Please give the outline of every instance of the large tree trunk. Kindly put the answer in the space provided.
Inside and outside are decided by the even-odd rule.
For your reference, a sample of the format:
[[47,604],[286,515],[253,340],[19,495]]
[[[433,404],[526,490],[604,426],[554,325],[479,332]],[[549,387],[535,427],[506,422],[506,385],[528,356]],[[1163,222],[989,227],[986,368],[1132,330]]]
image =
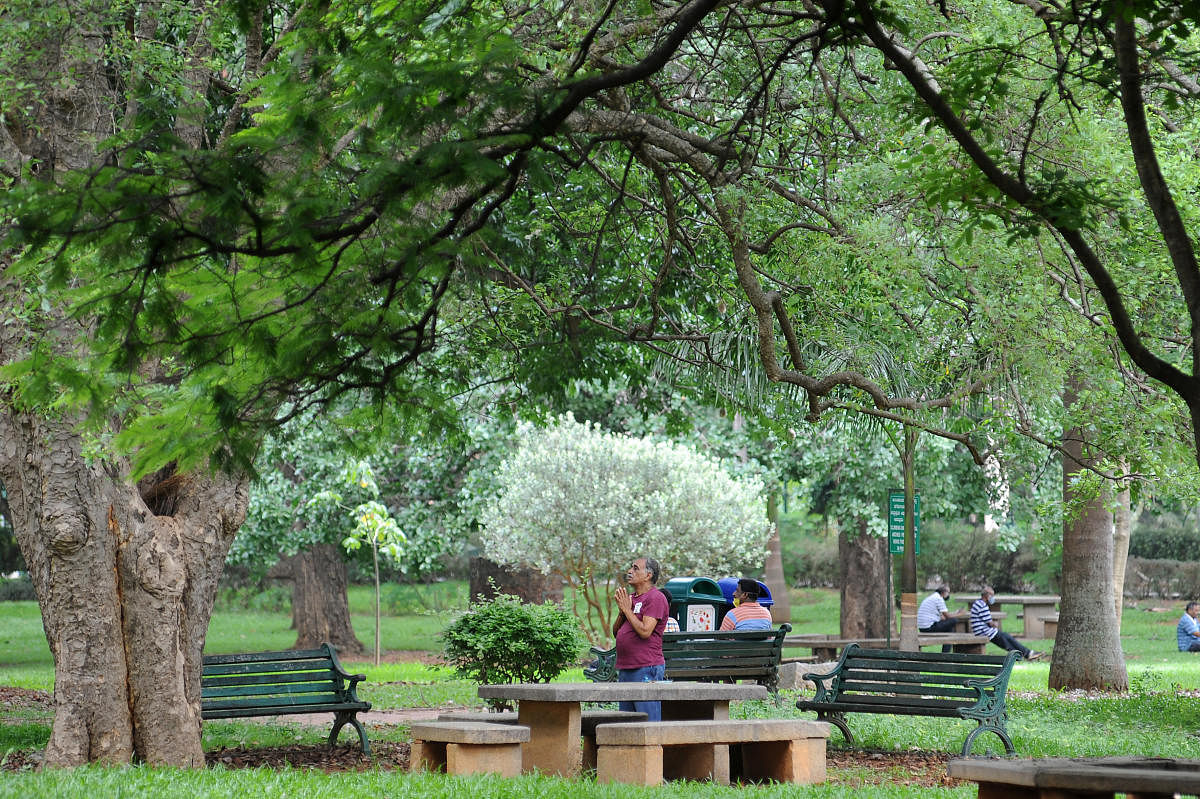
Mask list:
[[91,761],[126,762],[135,757],[148,763],[203,766],[199,708],[201,655],[219,575],[233,535],[244,517],[248,494],[245,480],[159,474],[135,486],[126,479],[124,464],[83,457],[82,441],[68,422],[33,413],[19,414],[0,404],[0,480],[6,489],[15,532],[37,593],[46,635],[55,661],[54,720],[43,764],[50,766],[75,766]]
[[357,638],[352,627],[348,606],[347,592],[348,582],[346,566],[337,547],[331,544],[317,544],[308,550],[282,560],[270,571],[268,576],[292,581],[292,599],[293,622],[297,633],[295,648],[302,649],[315,648],[325,641],[333,644],[341,654],[360,656],[365,654],[366,648]]
[[882,638],[888,635],[887,623],[891,598],[886,575],[887,540],[868,535],[865,521],[859,523],[857,530],[848,534],[844,529],[840,529],[838,539],[841,607],[840,622],[840,635],[844,638]]
[[1080,496],[1075,489],[1075,481],[1091,463],[1081,430],[1073,429],[1063,433],[1063,498],[1067,511],[1064,527],[1062,558],[1062,583],[1060,617],[1049,677],[1049,687],[1053,689],[1127,689],[1128,681],[1113,603],[1113,517],[1105,508],[1105,496]]

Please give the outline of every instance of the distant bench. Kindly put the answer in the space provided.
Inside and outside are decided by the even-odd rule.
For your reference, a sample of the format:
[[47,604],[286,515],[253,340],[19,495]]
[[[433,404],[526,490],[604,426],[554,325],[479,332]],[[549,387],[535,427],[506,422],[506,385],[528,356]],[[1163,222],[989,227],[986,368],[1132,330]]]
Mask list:
[[[681,681],[735,682],[741,680],[753,680],[767,688],[778,702],[779,669],[785,637],[792,627],[785,623],[770,631],[694,631],[667,633],[663,634],[663,650],[667,679]],[[592,647],[591,652],[597,659],[584,669],[584,675],[594,682],[616,681],[615,649],[602,650]]]
[[1016,650],[1003,655],[983,655],[863,649],[855,642],[845,648],[837,665],[829,672],[804,674],[803,678],[814,683],[817,688],[814,698],[797,700],[797,709],[817,711],[819,720],[828,720],[841,730],[848,745],[854,741],[846,719],[846,713],[890,714],[975,719],[979,725],[967,735],[961,754],[967,756],[975,739],[981,732],[990,731],[999,736],[1008,755],[1015,754],[1015,749],[1006,729],[1005,695],[1012,668],[1020,654]]
[[342,727],[350,723],[358,733],[364,754],[371,754],[366,733],[355,714],[370,710],[372,704],[357,699],[356,684],[365,679],[365,674],[351,675],[343,669],[331,644],[323,643],[320,649],[296,650],[204,656],[202,666],[201,714],[203,719],[219,719],[298,714],[334,713],[335,719],[328,741],[333,746]]

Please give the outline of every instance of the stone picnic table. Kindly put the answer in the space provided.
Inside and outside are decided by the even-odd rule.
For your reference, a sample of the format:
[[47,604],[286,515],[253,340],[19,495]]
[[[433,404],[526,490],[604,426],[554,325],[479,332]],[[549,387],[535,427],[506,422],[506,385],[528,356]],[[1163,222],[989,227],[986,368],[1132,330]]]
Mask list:
[[481,698],[512,700],[518,702],[518,723],[530,729],[530,740],[522,745],[522,770],[572,777],[580,776],[582,760],[581,735],[581,707],[584,702],[656,701],[662,702],[663,720],[699,720],[728,719],[730,700],[766,700],[769,696],[766,688],[761,685],[687,682],[659,682],[637,683],[605,682],[585,683],[522,683],[479,686],[478,694]]
[[[1060,595],[1040,595],[996,594],[992,601],[993,615],[997,617],[999,608],[1004,605],[1022,605],[1023,627],[1019,637],[1038,640],[1046,638],[1044,617],[1057,614],[1056,608],[1060,599]],[[968,608],[975,600],[979,599],[979,595],[964,595],[955,596],[957,600],[965,602]]]

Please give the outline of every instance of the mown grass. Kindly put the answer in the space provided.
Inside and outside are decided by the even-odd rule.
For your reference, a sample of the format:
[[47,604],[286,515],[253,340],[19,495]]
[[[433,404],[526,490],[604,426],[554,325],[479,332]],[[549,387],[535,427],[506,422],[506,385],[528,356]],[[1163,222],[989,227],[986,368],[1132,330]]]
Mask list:
[[761,799],[857,799],[868,796],[883,799],[918,797],[973,797],[974,788],[914,789],[888,785],[873,787],[868,794],[860,788],[839,785],[801,786],[773,784],[752,788],[718,786],[707,783],[674,783],[661,789],[534,776],[506,779],[491,777],[460,778],[443,775],[369,772],[330,775],[319,771],[291,769],[226,770],[221,768],[188,771],[144,767],[114,768],[90,767],[81,769],[9,776],[0,782],[0,797],[28,797],[32,799],[90,799],[97,796],[119,796],[123,799],[185,795],[237,799],[248,797],[287,797],[291,799],[325,799],[330,796],[379,796],[391,799],[424,799],[443,796],[458,799],[677,799],[744,799],[748,794]]
[[[1190,691],[1200,683],[1200,657],[1174,651],[1174,627],[1180,608],[1147,604],[1126,609],[1122,636],[1131,684],[1129,693],[1089,696],[1047,690],[1048,663],[1019,663],[1010,684],[1009,729],[1021,757],[1139,755],[1200,759],[1200,704]],[[152,796],[194,793],[206,796],[311,796],[372,794],[393,797],[444,795],[503,797],[668,797],[676,799],[735,796],[734,790],[708,785],[679,784],[652,790],[529,777],[516,780],[466,779],[385,773],[330,774],[300,770],[178,770],[136,767],[115,769],[91,768],[65,772],[7,774],[0,779],[0,796]],[[449,669],[409,662],[372,664],[352,661],[346,665],[367,675],[360,694],[378,708],[480,706],[474,684],[457,678]],[[0,603],[0,684],[51,690],[53,667],[34,603]],[[849,719],[860,748],[957,752],[973,724],[945,719],[854,715]],[[226,652],[290,647],[295,640],[288,614],[217,609],[210,627],[207,651]],[[259,747],[322,743],[328,730],[293,725],[232,721],[205,724],[204,747],[210,751],[227,747]],[[766,797],[973,797],[974,786],[945,789],[910,788],[899,784],[857,785],[859,776],[849,770],[825,787],[757,787],[752,793]],[[437,633],[448,618],[444,610],[385,617],[382,626],[385,650],[438,650]],[[0,708],[0,754],[42,749],[48,740],[50,717],[44,709]],[[792,593],[793,628],[798,632],[837,633],[837,592],[805,588]],[[793,706],[798,693],[785,691],[781,705],[767,702],[734,703],[732,714],[745,717],[808,717]],[[370,647],[374,632],[370,589],[356,587],[351,595],[352,619],[360,638]],[[407,740],[406,726],[372,728],[372,740]],[[1001,747],[994,735],[977,738],[975,753],[1000,753]],[[583,675],[575,668],[560,679],[581,680]],[[883,760],[870,781],[876,781],[889,766]],[[1051,649],[1052,641],[1031,642],[1034,648]],[[452,605],[444,586],[438,602]],[[830,746],[843,746],[835,730]]]

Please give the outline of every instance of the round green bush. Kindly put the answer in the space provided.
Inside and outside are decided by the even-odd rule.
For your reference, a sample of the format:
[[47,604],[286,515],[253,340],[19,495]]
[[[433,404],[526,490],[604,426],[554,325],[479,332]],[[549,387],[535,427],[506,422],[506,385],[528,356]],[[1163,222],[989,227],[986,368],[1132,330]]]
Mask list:
[[445,659],[462,676],[482,684],[526,682],[547,682],[577,663],[586,641],[574,615],[554,603],[526,604],[517,597],[503,594],[490,601],[476,604],[442,631]]

